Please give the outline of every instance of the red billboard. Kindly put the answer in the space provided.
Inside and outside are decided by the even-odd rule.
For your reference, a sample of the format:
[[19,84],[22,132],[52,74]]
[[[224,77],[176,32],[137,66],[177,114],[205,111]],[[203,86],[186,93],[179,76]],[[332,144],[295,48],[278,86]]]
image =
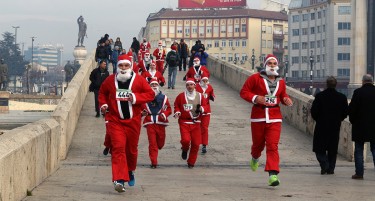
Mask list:
[[209,8],[236,7],[242,7],[246,6],[246,0],[179,0],[178,4],[178,8]]

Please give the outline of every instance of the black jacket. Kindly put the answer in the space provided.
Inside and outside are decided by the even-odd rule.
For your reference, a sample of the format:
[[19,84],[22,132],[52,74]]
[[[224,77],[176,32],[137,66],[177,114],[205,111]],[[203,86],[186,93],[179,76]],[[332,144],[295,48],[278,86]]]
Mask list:
[[366,83],[362,87],[355,90],[354,91],[351,101],[349,105],[349,119],[352,124],[352,141],[363,142],[375,141],[375,86],[370,83]]
[[347,98],[345,95],[338,92],[333,88],[327,88],[327,89],[317,94],[312,104],[311,113],[312,117],[316,122],[314,133],[313,144],[313,152],[321,152],[330,151],[337,152],[341,122],[347,117],[348,111],[348,105]]
[[140,48],[140,44],[138,40],[134,39],[131,45],[131,47],[135,52],[136,53],[138,54],[138,52]]
[[98,68],[97,66],[91,73],[89,78],[91,82],[90,88],[90,92],[92,90],[99,90],[101,85],[104,81],[109,75],[109,74],[108,70],[105,69],[101,71],[99,66]]

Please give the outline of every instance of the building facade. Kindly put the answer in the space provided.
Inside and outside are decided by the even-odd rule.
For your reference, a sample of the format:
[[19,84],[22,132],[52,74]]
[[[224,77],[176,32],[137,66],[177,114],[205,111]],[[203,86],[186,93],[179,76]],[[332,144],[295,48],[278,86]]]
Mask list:
[[184,38],[190,49],[198,39],[205,45],[207,53],[215,57],[234,63],[248,69],[252,69],[254,63],[255,67],[260,66],[267,54],[271,53],[278,57],[280,61],[284,61],[284,59],[287,55],[288,36],[288,29],[287,14],[283,12],[266,11],[241,8],[235,9],[220,9],[198,10],[182,10],[162,9],[157,13],[150,14],[148,18],[143,37],[147,38],[153,48],[156,48],[158,41],[162,40],[167,48],[175,41],[179,41]]
[[32,59],[31,58],[33,57],[33,62],[37,63],[43,66],[45,66],[49,68],[51,67],[53,68],[58,66],[62,66],[62,64],[63,46],[61,45],[54,46],[50,45],[36,45],[38,46],[34,46],[34,51],[32,51],[30,46],[26,51],[25,49],[25,60],[27,61],[31,61]]
[[[335,76],[338,80],[338,89],[342,92],[346,94],[350,76],[350,61],[351,57],[350,53],[351,45],[351,7],[350,0],[292,0],[289,6],[289,12],[288,16],[289,22],[289,58],[288,83],[296,88],[314,88],[314,93],[325,87],[325,80],[327,76]],[[310,75],[312,72],[312,78]]]

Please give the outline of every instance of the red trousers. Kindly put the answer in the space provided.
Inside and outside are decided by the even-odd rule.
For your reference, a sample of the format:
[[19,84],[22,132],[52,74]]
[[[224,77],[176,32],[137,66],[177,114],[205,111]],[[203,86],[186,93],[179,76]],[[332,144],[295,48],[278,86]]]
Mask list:
[[165,125],[153,124],[149,124],[146,126],[149,144],[149,156],[151,161],[151,165],[157,165],[158,163],[157,159],[158,157],[158,150],[161,150],[163,147],[165,143],[165,139],[166,135],[165,130]]
[[138,152],[138,144],[140,133],[141,123],[141,119],[136,118],[132,118],[130,123],[108,122],[108,128],[107,130],[110,137],[112,148],[111,158],[112,160],[112,181],[119,180],[129,181],[129,176],[128,171],[133,171],[136,169]]
[[111,148],[111,141],[110,136],[108,132],[108,124],[107,120],[105,124],[106,128],[106,132],[105,136],[104,145],[106,148]]
[[262,122],[251,122],[252,140],[253,144],[251,148],[251,153],[252,157],[256,159],[260,157],[262,152],[266,145],[266,162],[265,171],[275,171],[279,172],[279,159],[278,146],[280,138],[281,128],[281,122],[270,123]]
[[179,123],[180,128],[181,140],[180,142],[182,146],[182,150],[187,151],[189,151],[190,146],[190,150],[188,158],[187,163],[191,165],[194,165],[197,159],[199,148],[200,143],[201,145],[201,130],[200,123],[190,124],[183,123]]
[[202,140],[202,144],[204,145],[208,145],[208,131],[210,120],[210,115],[202,115],[201,118],[201,128]]
[[156,63],[156,70],[160,72],[162,74],[163,74],[164,66],[164,60],[160,61],[162,60],[157,60]]

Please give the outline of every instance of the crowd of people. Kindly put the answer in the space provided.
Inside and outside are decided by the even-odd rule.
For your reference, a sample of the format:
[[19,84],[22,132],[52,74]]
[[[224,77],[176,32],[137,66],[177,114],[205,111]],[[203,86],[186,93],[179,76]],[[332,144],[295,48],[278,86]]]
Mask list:
[[[95,58],[99,65],[90,75],[91,84],[89,89],[95,93],[95,103],[96,117],[100,117],[100,113],[104,116],[106,131],[103,155],[111,154],[112,162],[112,180],[116,191],[124,193],[126,181],[130,187],[135,185],[135,172],[137,164],[139,135],[142,126],[146,129],[149,145],[150,168],[154,169],[158,167],[158,151],[164,147],[166,136],[166,126],[170,125],[168,119],[172,115],[178,122],[181,139],[181,158],[187,161],[187,168],[194,168],[197,159],[200,146],[202,155],[207,153],[211,110],[210,103],[215,100],[214,89],[209,82],[210,76],[206,60],[208,56],[202,43],[198,40],[190,50],[183,39],[172,44],[168,53],[165,48],[162,41],[158,41],[158,46],[152,49],[151,45],[145,37],[141,43],[134,37],[128,52],[124,50],[119,37],[112,46],[112,41],[107,34],[98,41]],[[312,105],[311,114],[316,123],[314,134],[313,149],[321,168],[321,174],[334,174],[338,145],[340,126],[342,121],[349,115],[349,119],[353,126],[353,140],[356,146],[354,155],[356,172],[351,178],[356,179],[363,179],[364,170],[363,163],[364,142],[371,141],[371,151],[375,156],[375,124],[371,123],[371,115],[375,108],[371,103],[375,101],[375,90],[372,75],[364,75],[363,80],[363,87],[354,91],[353,99],[349,105],[345,96],[335,90],[337,82],[333,76],[327,78],[327,89],[317,95]],[[266,148],[266,163],[264,169],[268,174],[268,186],[279,186],[280,162],[278,148],[282,126],[282,117],[280,105],[293,106],[293,102],[286,92],[286,83],[278,73],[279,63],[274,55],[270,54],[265,58],[263,70],[248,77],[240,92],[240,97],[252,104],[250,123],[252,140],[250,166],[253,171],[258,170],[261,154]],[[178,94],[172,106],[170,97],[162,92],[161,88],[166,84],[168,90],[175,90],[177,71],[184,71],[185,90]],[[110,62],[113,67],[113,73],[109,75],[108,68]],[[168,68],[168,79],[164,79],[164,73]]]

